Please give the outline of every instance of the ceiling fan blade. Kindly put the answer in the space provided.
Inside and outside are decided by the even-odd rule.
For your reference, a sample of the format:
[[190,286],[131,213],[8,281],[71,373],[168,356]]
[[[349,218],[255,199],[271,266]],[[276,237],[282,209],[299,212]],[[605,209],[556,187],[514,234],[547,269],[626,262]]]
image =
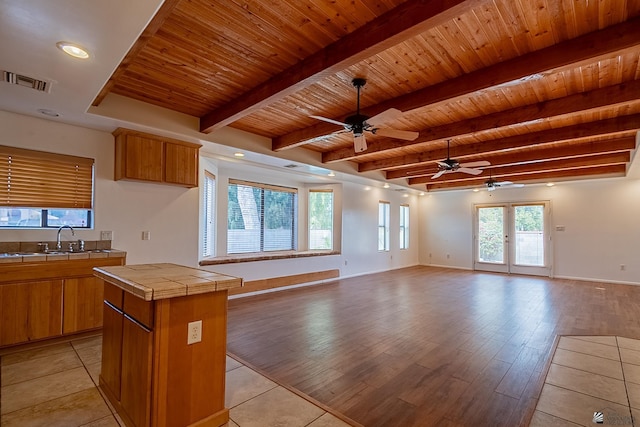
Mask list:
[[393,120],[401,116],[402,112],[400,110],[393,108],[384,111],[366,120],[367,123],[372,126],[391,120]]
[[464,167],[459,167],[457,170],[457,171],[473,175],[478,175],[482,173],[483,171],[479,169],[475,169]]
[[514,184],[510,181],[502,181],[500,182],[496,182],[495,185],[502,186],[510,185]]
[[413,141],[419,136],[418,132],[398,130],[394,129],[382,128],[375,128],[371,131],[376,135],[378,135],[392,138],[405,140],[409,141]]
[[334,124],[345,127],[348,127],[349,125],[345,123],[325,117],[312,115],[308,117],[310,117],[319,120]]
[[474,161],[476,162],[461,163],[460,166],[462,167],[473,168],[485,166],[490,166],[490,162],[488,161]]
[[450,168],[450,166],[447,162],[443,161],[436,161],[437,164],[442,167],[448,169]]
[[431,179],[436,179],[438,178],[447,172],[449,171],[447,170],[440,170],[440,171],[433,175]]
[[356,153],[360,153],[361,152],[366,151],[367,147],[366,139],[364,135],[360,134],[361,135],[354,135],[354,148]]

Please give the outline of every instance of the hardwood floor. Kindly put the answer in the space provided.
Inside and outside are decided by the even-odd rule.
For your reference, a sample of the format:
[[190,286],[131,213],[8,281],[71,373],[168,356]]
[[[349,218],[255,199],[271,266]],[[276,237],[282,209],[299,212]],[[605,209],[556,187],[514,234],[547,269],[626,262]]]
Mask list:
[[327,284],[238,299],[229,301],[228,351],[280,382],[302,392],[365,426],[514,426],[527,424],[535,408],[555,342],[559,335],[614,335],[640,339],[640,287],[524,276],[505,275],[428,267],[413,267],[405,269],[341,280]]

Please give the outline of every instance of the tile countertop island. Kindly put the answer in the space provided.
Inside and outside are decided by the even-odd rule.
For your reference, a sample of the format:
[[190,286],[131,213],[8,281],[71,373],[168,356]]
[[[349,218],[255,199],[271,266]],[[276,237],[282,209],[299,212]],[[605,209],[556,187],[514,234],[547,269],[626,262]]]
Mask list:
[[213,272],[167,263],[153,264],[129,265],[114,267],[98,268],[94,269],[94,274],[102,279],[119,287],[125,291],[129,292],[147,301],[219,291],[242,286],[242,279]]
[[225,425],[229,419],[228,409],[224,406],[228,289],[242,286],[242,279],[213,272],[167,263],[94,267],[94,275],[104,281],[104,319],[101,374],[99,380],[100,386],[127,426],[132,427],[161,426],[182,426],[215,427]]

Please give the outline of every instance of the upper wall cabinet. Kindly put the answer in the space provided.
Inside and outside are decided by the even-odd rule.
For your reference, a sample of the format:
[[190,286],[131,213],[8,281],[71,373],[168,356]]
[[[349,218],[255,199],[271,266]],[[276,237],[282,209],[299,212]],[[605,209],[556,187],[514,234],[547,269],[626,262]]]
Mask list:
[[115,180],[128,179],[164,183],[192,187],[198,187],[198,162],[200,145],[122,128],[118,128],[114,133],[116,150],[115,157]]

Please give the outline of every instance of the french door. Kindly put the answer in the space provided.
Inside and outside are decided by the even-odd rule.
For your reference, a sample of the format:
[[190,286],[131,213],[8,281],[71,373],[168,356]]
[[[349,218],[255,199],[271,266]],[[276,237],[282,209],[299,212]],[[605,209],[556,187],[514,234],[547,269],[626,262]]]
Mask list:
[[474,250],[474,269],[479,270],[499,272],[551,276],[551,244],[549,228],[549,202],[533,202],[531,203],[510,203],[479,205],[475,205]]

